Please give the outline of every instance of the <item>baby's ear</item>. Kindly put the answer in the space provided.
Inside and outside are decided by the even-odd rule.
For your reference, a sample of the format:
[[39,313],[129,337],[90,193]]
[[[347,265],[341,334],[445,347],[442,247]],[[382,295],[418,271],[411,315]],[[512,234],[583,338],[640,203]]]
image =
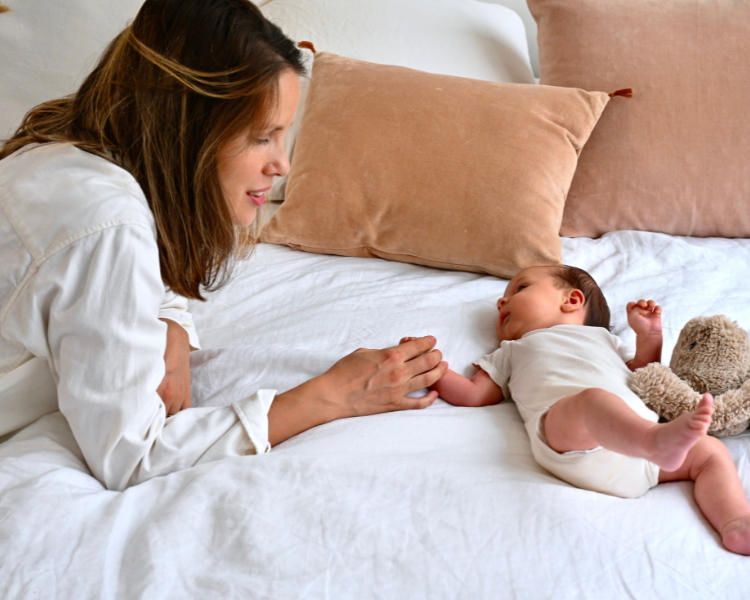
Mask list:
[[567,291],[563,304],[561,308],[563,312],[571,313],[583,309],[585,301],[585,297],[582,291],[577,289]]

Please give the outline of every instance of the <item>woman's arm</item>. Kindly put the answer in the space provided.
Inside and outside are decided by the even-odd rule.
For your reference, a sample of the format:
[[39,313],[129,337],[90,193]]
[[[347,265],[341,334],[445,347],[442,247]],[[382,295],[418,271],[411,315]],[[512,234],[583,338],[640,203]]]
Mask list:
[[49,360],[57,387],[59,405],[92,472],[108,489],[120,490],[158,476],[223,458],[269,451],[269,406],[274,406],[270,417],[271,439],[274,444],[311,427],[337,418],[425,406],[438,396],[435,391],[420,399],[405,398],[408,393],[433,384],[446,368],[439,351],[426,352],[436,343],[430,338],[384,350],[360,350],[339,361],[327,373],[279,397],[279,404],[273,403],[275,391],[262,390],[227,407],[186,409],[168,418],[157,389],[164,378],[167,325],[157,318],[165,294],[159,268],[158,249],[149,225],[132,222],[104,228],[84,236],[46,257],[7,312],[3,331],[34,354]]
[[194,325],[192,316],[188,310],[188,300],[168,289],[158,312],[159,320],[167,324],[167,331],[166,348],[164,358],[166,373],[158,388],[157,392],[164,403],[168,416],[172,416],[181,410],[191,407],[191,392],[190,351],[200,349],[200,343]]
[[190,339],[187,331],[176,322],[170,319],[160,318],[167,326],[166,348],[164,356],[165,374],[156,391],[164,403],[167,415],[172,416],[184,409],[191,407]]
[[44,257],[7,312],[3,332],[36,355],[49,360],[57,387],[58,403],[94,476],[109,489],[120,490],[151,478],[229,456],[263,453],[268,450],[266,414],[275,392],[264,390],[229,407],[188,409],[168,418],[157,389],[165,376],[165,353],[168,326],[157,318],[165,295],[159,267],[158,250],[150,224],[129,222],[99,229]]
[[324,374],[276,397],[268,413],[269,439],[272,446],[312,427],[341,418],[367,415],[399,410],[420,409],[432,404],[437,397],[437,391],[432,391],[420,398],[408,398],[407,394],[433,385],[447,371],[447,363],[442,362],[442,354],[434,348],[436,341],[433,336],[412,339],[398,346],[381,350],[359,349],[339,361]]

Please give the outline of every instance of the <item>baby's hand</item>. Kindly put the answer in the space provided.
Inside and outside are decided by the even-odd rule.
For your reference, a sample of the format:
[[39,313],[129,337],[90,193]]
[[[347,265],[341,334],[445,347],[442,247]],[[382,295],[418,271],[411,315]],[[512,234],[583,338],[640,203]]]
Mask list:
[[643,334],[647,335],[662,334],[661,314],[663,309],[652,300],[645,301],[642,299],[637,302],[630,302],[627,306],[627,312],[628,322],[630,326],[637,335]]

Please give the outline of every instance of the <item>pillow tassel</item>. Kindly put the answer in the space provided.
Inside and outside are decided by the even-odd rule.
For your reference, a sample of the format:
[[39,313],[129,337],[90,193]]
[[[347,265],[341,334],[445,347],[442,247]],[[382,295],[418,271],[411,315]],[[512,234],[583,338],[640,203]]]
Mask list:
[[315,55],[316,51],[316,50],[312,42],[306,41],[300,41],[297,45],[298,48],[302,48],[311,50]]
[[623,97],[632,98],[633,96],[633,92],[632,88],[626,88],[615,91],[609,94],[609,97],[614,97],[619,96]]

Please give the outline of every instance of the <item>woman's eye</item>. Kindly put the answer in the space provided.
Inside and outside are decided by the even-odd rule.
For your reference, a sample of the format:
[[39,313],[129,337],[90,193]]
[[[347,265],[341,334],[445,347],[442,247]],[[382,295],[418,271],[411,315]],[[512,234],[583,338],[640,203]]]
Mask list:
[[264,145],[269,143],[271,141],[268,139],[257,139],[256,142],[258,144]]

